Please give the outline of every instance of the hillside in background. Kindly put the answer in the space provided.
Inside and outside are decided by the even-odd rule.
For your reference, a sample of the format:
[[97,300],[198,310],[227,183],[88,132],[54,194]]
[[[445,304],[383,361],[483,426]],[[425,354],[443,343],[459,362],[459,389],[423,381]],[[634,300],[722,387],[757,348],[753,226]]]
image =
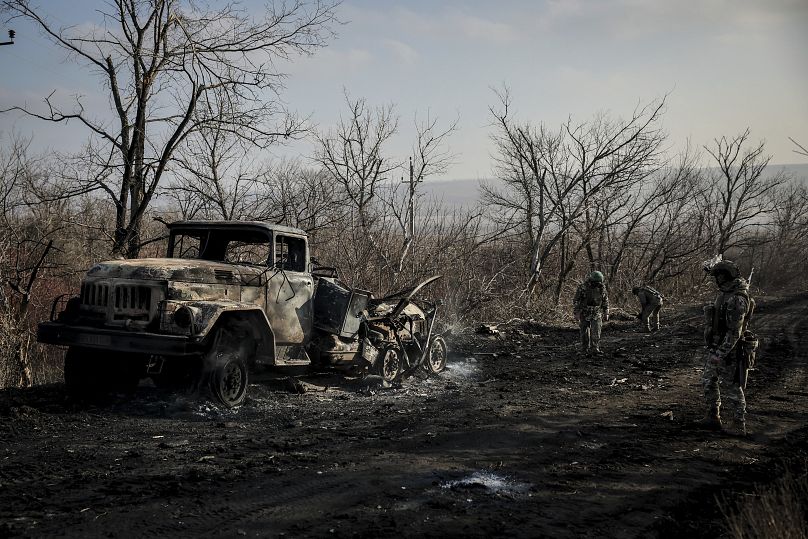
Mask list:
[[[459,179],[445,181],[425,182],[422,187],[423,192],[429,196],[433,196],[450,206],[470,207],[477,203],[479,195],[479,184],[484,181],[495,182],[495,179]],[[783,170],[795,179],[804,182],[808,182],[808,164],[795,164],[781,165],[767,166],[767,174],[772,175]]]

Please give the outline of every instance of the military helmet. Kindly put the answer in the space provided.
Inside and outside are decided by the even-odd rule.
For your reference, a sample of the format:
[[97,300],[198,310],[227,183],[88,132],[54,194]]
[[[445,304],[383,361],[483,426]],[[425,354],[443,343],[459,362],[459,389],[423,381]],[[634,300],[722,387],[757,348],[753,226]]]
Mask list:
[[603,283],[604,281],[604,275],[599,271],[593,271],[588,277],[589,282]]
[[737,265],[733,262],[728,260],[722,260],[713,265],[710,269],[710,275],[715,276],[720,273],[726,273],[732,279],[738,278],[740,275],[740,270]]

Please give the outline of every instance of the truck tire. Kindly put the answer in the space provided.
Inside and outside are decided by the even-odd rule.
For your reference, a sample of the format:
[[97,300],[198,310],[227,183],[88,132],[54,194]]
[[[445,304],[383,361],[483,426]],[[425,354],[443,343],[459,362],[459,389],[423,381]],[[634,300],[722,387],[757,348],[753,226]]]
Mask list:
[[375,365],[375,374],[379,375],[386,381],[392,383],[398,381],[403,371],[403,362],[401,352],[395,347],[390,347],[383,349],[379,356]]
[[229,408],[241,405],[245,400],[249,383],[249,376],[248,361],[255,348],[254,342],[235,328],[224,327],[219,329],[214,337],[211,347],[205,356],[203,370],[207,373],[209,387],[213,397],[221,404]]
[[225,406],[231,408],[242,404],[246,397],[249,380],[248,370],[245,362],[242,358],[233,356],[227,358],[215,368],[211,375],[211,390],[216,400]]
[[428,356],[425,363],[429,372],[437,374],[445,370],[448,356],[448,348],[444,339],[439,336],[437,336],[432,339],[429,350]]

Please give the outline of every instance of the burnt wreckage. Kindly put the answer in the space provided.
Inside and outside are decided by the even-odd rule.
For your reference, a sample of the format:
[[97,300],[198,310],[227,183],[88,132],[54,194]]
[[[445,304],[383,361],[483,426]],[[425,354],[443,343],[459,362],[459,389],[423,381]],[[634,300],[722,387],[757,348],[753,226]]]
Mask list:
[[169,225],[168,257],[107,261],[92,266],[83,279],[79,296],[56,298],[49,321],[38,325],[38,341],[67,347],[64,374],[68,392],[79,397],[111,391],[133,390],[142,378],[151,377],[158,387],[197,386],[208,389],[217,400],[228,407],[241,404],[246,396],[250,373],[257,365],[278,365],[306,358],[314,365],[375,373],[392,382],[421,368],[438,373],[446,367],[447,343],[434,331],[438,304],[415,299],[416,294],[440,276],[432,277],[415,287],[377,300],[366,290],[354,289],[339,281],[335,268],[312,268],[306,233],[299,229],[257,222],[211,221],[180,221]]

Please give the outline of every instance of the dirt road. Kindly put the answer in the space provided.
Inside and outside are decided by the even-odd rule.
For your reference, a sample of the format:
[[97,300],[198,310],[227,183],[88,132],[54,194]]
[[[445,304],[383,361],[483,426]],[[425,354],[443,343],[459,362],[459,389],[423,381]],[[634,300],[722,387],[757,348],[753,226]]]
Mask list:
[[448,371],[439,377],[410,379],[401,388],[385,389],[358,381],[291,370],[269,373],[252,385],[247,403],[235,412],[142,385],[133,399],[120,397],[91,407],[68,403],[61,385],[0,393],[0,535],[22,536],[195,537],[203,536],[370,537],[430,536],[589,537],[706,537],[721,534],[721,519],[715,497],[731,499],[752,488],[752,482],[771,480],[783,462],[806,456],[808,393],[805,350],[808,345],[808,295],[760,300],[754,325],[766,344],[748,388],[750,437],[744,439],[693,429],[691,423],[703,413],[699,381],[701,357],[700,309],[695,306],[668,311],[668,325],[652,337],[635,331],[630,321],[607,324],[603,356],[590,358],[576,356],[576,330],[514,321],[499,335],[464,335],[453,338],[453,356]]

